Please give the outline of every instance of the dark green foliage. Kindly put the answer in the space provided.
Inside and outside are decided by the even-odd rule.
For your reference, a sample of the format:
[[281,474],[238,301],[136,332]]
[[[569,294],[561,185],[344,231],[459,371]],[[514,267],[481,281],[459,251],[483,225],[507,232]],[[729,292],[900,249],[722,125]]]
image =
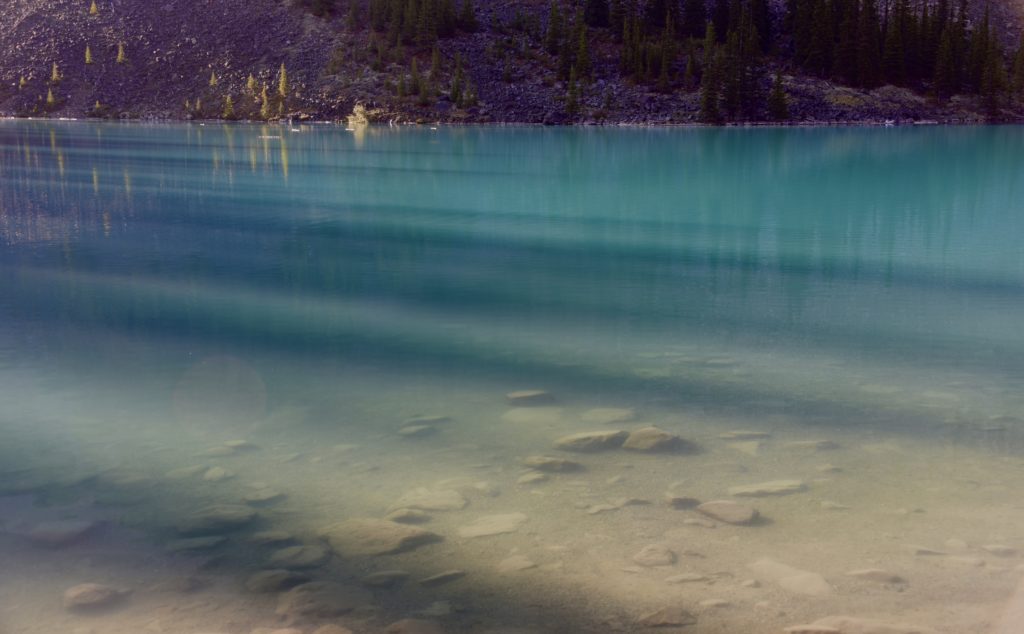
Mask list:
[[584,19],[586,24],[592,27],[599,28],[605,27],[609,25],[609,8],[607,0],[585,0],[584,7]]
[[478,28],[478,24],[472,0],[463,0],[462,8],[459,14],[458,23],[459,28],[468,33],[475,32]]
[[589,48],[588,36],[586,26],[581,24],[578,30],[578,43],[575,58],[575,67],[577,70],[578,78],[584,81],[589,81],[592,74],[592,66]]
[[563,31],[564,27],[562,14],[557,0],[551,0],[545,37],[544,46],[548,53],[553,55],[557,55],[562,47]]
[[790,118],[788,100],[780,74],[776,72],[771,91],[769,94],[767,106],[769,118],[775,121],[784,121]]
[[704,33],[707,18],[706,13],[706,8],[704,0],[684,0],[681,29],[681,35],[686,37],[697,38],[701,37]]
[[1013,61],[1011,80],[1011,88],[1014,95],[1019,99],[1024,98],[1024,34],[1022,38]]
[[[702,122],[710,124],[719,124],[723,121],[720,109],[720,57],[717,51],[717,47],[712,47],[711,51],[705,53],[705,66],[701,86],[701,101],[699,117]],[[709,28],[709,33],[714,34],[713,28]]]
[[462,62],[461,55],[457,54],[455,60],[456,67],[451,84],[449,96],[450,101],[458,107],[462,107],[465,85],[465,77]]

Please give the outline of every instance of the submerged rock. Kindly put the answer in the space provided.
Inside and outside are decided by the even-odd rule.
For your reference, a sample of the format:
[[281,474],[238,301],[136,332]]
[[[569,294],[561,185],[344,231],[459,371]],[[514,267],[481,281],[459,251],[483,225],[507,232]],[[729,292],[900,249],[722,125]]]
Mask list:
[[286,531],[270,530],[272,531],[262,531],[254,533],[248,538],[248,542],[255,545],[272,545],[290,542],[295,540],[295,536]]
[[574,461],[556,457],[544,456],[531,456],[524,459],[523,464],[539,471],[550,472],[573,472],[583,470],[583,465]]
[[405,493],[392,505],[391,509],[412,509],[424,511],[445,511],[460,510],[468,504],[468,500],[460,493],[453,489],[432,490],[424,487],[420,487]]
[[254,593],[273,593],[282,592],[307,582],[311,579],[307,575],[284,569],[264,570],[254,573],[247,578],[245,582],[246,589]]
[[889,584],[900,584],[905,583],[905,579],[893,573],[880,569],[866,569],[854,570],[846,572],[846,576]]
[[694,624],[698,621],[693,614],[680,607],[672,606],[668,606],[651,613],[641,616],[638,620],[638,624],[647,627],[680,627]]
[[629,435],[627,431],[598,431],[594,432],[582,432],[559,438],[555,443],[555,448],[563,451],[586,452],[595,452],[615,449],[621,447]]
[[257,515],[255,511],[245,506],[235,505],[216,505],[201,510],[179,522],[176,527],[179,533],[186,535],[201,535],[231,531],[242,527],[253,521]]
[[403,437],[409,438],[422,437],[434,434],[437,430],[436,426],[421,424],[419,425],[407,425],[402,427],[398,430],[398,434]]
[[548,480],[549,478],[546,474],[535,471],[524,474],[517,479],[517,484],[522,485],[540,483]]
[[492,515],[479,518],[470,524],[458,529],[458,534],[465,538],[473,538],[515,532],[528,520],[527,516],[522,513],[517,512],[513,513]]
[[73,610],[88,610],[108,607],[118,602],[128,595],[130,591],[113,587],[108,585],[93,583],[84,583],[71,587],[63,593],[63,604],[66,609]]
[[523,390],[510,392],[506,394],[506,399],[509,404],[519,406],[548,405],[555,402],[554,396],[549,392],[543,390],[536,389],[532,390]]
[[730,440],[757,440],[769,438],[772,434],[769,432],[746,430],[732,430],[730,431],[719,434],[719,438]]
[[282,500],[287,496],[283,493],[271,488],[262,488],[249,492],[243,496],[243,500],[247,503],[254,506],[269,505]]
[[269,559],[269,563],[274,566],[287,569],[299,569],[319,567],[329,561],[330,553],[326,548],[314,545],[299,545],[283,548],[273,553]]
[[632,557],[632,561],[640,566],[651,567],[668,566],[673,565],[676,561],[676,554],[667,547],[659,545],[647,545]]
[[385,588],[394,586],[405,582],[411,574],[403,570],[385,570],[372,573],[362,578],[362,583],[368,586]]
[[[935,634],[935,630],[929,627],[911,624],[890,622],[873,619],[844,616],[829,616],[813,622],[810,627],[831,628],[842,634]],[[804,630],[804,632],[812,632],[815,630]]]
[[730,487],[727,492],[731,495],[739,497],[758,497],[784,495],[805,491],[807,487],[803,481],[797,480],[776,480],[755,484]]
[[446,584],[452,582],[465,576],[466,572],[462,570],[453,569],[430,576],[420,580],[420,585],[426,587],[433,587]]
[[385,634],[445,634],[445,630],[435,622],[419,619],[413,619],[407,618],[395,622],[391,624],[384,630]]
[[417,524],[429,522],[432,518],[429,514],[419,509],[399,508],[387,514],[384,518],[388,520],[406,524]]
[[340,616],[348,613],[372,600],[372,595],[360,588],[329,582],[310,582],[295,587],[279,596],[276,614],[295,620],[310,618],[328,618]]
[[442,540],[440,535],[424,529],[382,519],[370,518],[359,518],[349,520],[327,527],[320,532],[325,537],[333,550],[342,556],[374,556],[402,552]]
[[631,432],[622,445],[623,449],[641,452],[672,452],[692,450],[693,446],[682,438],[653,426],[648,426]]
[[716,500],[703,503],[696,507],[697,511],[709,517],[729,524],[738,525],[748,525],[754,522],[759,516],[757,509],[729,500]]

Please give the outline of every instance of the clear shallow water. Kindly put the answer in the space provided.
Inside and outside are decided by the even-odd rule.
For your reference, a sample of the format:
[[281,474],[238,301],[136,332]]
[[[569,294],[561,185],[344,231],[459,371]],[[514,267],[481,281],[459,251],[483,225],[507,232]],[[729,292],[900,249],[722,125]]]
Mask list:
[[[104,522],[54,564],[51,550],[27,550],[18,573],[0,581],[13,632],[30,631],[27,621],[70,627],[82,616],[45,608],[64,587],[96,576],[136,588],[130,604],[101,617],[108,631],[137,628],[139,614],[196,600],[149,591],[155,581],[136,569],[113,572],[103,564],[127,558],[124,538],[163,566],[210,577],[210,621],[179,625],[180,631],[249,631],[238,612],[272,620],[274,600],[237,593],[240,579],[266,563],[267,555],[235,535],[210,573],[204,558],[162,553],[175,519],[209,502],[237,502],[256,480],[288,493],[286,505],[262,510],[260,521],[314,543],[316,527],[350,517],[381,516],[404,491],[419,485],[443,489],[485,483],[501,492],[427,524],[447,540],[387,562],[422,576],[457,565],[467,579],[429,591],[415,586],[374,595],[355,620],[365,631],[446,600],[457,606],[440,620],[454,632],[517,624],[531,631],[633,631],[637,615],[681,594],[662,578],[695,567],[717,581],[680,595],[698,617],[697,631],[768,631],[842,611],[920,621],[944,631],[985,631],[1018,577],[1015,557],[994,559],[978,546],[1006,542],[1024,548],[1017,488],[1024,473],[1024,327],[1024,129],[1018,127],[764,130],[335,129],[322,127],[137,125],[0,121],[0,463],[11,494],[5,545],[22,553],[26,530],[54,514]],[[594,407],[634,408],[628,430],[651,422],[700,444],[697,456],[586,455],[587,474],[530,487],[517,484],[523,456],[548,452],[555,437],[597,427],[583,413]],[[701,500],[724,496],[728,486],[784,478],[805,479],[809,492],[757,502],[770,526],[708,529],[663,506],[663,492],[682,488]],[[749,562],[766,555],[822,573],[837,590],[828,600],[789,596],[765,579],[763,592],[741,590]],[[531,528],[479,544],[457,539],[457,527],[486,512],[525,512]],[[849,586],[844,571],[892,561],[898,551],[913,592]],[[647,543],[698,544],[699,566],[681,554],[674,568],[632,571],[631,555]],[[560,409],[507,410],[504,393],[529,387],[551,390]],[[349,582],[385,564],[336,558],[316,574]],[[453,417],[424,439],[398,436],[402,421],[420,413]],[[497,560],[532,549],[539,577],[494,575]],[[236,476],[223,481],[174,479],[167,473],[190,465],[223,466]],[[718,435],[734,428],[771,433],[761,447],[734,447]],[[930,541],[951,553],[939,566],[906,555],[906,546]],[[972,571],[945,621],[927,613],[948,602],[948,577],[964,577],[959,567]],[[832,439],[841,448],[822,456],[788,444],[810,439]],[[654,502],[591,515],[588,508],[626,496]],[[238,438],[260,448],[223,457],[209,449]],[[856,520],[822,511],[821,503],[845,496]],[[701,611],[700,601],[725,597],[733,607]],[[596,627],[582,594],[601,598]],[[528,595],[541,582],[547,601]]]

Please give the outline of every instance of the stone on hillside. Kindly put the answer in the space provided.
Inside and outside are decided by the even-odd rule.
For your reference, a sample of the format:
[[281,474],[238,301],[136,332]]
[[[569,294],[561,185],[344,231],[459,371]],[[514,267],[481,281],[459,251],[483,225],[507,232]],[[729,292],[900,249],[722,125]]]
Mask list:
[[309,577],[305,574],[283,569],[272,569],[259,571],[249,576],[245,582],[246,589],[254,593],[276,593],[285,591],[309,581]]
[[775,480],[756,484],[731,487],[727,490],[730,495],[741,497],[758,497],[784,495],[805,491],[807,487],[805,483],[799,480]]
[[815,621],[811,625],[819,627],[831,627],[843,634],[935,634],[935,630],[929,627],[911,624],[891,622],[873,619],[844,616],[830,616]]
[[360,588],[329,582],[311,582],[299,585],[280,595],[276,609],[278,615],[294,620],[328,618],[344,615],[363,605],[371,602],[372,594]]
[[848,571],[845,575],[857,578],[881,583],[892,584],[901,584],[906,582],[902,577],[884,570],[871,568],[873,569],[863,569]]
[[703,503],[696,507],[697,511],[709,517],[729,524],[740,525],[748,525],[755,521],[759,515],[758,511],[752,507],[729,500],[716,500]]
[[646,627],[680,627],[694,624],[698,621],[695,616],[686,610],[682,608],[674,606],[668,606],[643,616],[638,619],[639,624]]
[[216,505],[201,510],[179,522],[176,527],[179,533],[186,535],[202,535],[226,532],[240,528],[252,522],[256,517],[256,512],[250,508],[238,505]]
[[671,584],[679,584],[701,582],[706,582],[711,580],[706,576],[695,573],[685,573],[671,576],[664,579],[665,582]]
[[59,547],[68,545],[82,538],[97,526],[96,521],[68,519],[42,522],[32,527],[27,534],[28,539],[38,545],[52,547]]
[[343,556],[371,556],[389,554],[410,550],[425,544],[436,542],[442,539],[440,535],[423,529],[382,519],[370,518],[358,518],[340,522],[324,529],[320,532],[327,540],[333,550]]
[[554,396],[547,391],[533,389],[535,390],[523,390],[511,392],[506,394],[506,399],[510,405],[523,406],[546,405],[555,402]]
[[688,450],[692,449],[692,445],[676,435],[665,431],[653,426],[648,426],[631,432],[622,444],[623,449],[642,452],[671,452]]
[[823,596],[830,595],[834,590],[820,574],[799,569],[768,558],[763,558],[747,566],[765,580],[770,581],[791,592],[811,596]]
[[531,456],[523,460],[524,465],[540,471],[549,472],[571,472],[583,470],[583,465],[574,461],[561,458],[545,456]]
[[330,557],[329,551],[325,548],[315,545],[297,545],[281,549],[273,553],[269,559],[269,563],[276,567],[287,569],[301,569],[318,567],[326,563]]
[[460,510],[468,504],[468,500],[458,491],[451,489],[432,490],[425,487],[419,487],[405,493],[392,505],[391,509],[412,509],[424,511],[445,511]]
[[665,546],[657,545],[647,545],[632,557],[632,561],[639,565],[647,567],[670,566],[676,562],[676,556],[674,552]]
[[636,412],[631,408],[593,408],[583,413],[580,418],[582,422],[590,424],[614,424],[628,422],[632,421],[636,419]]
[[515,513],[493,515],[482,517],[469,524],[458,529],[458,534],[465,538],[473,538],[515,532],[528,520],[527,515],[515,511]]
[[70,610],[86,610],[103,608],[114,604],[126,596],[129,592],[125,590],[106,585],[94,583],[84,583],[71,587],[63,593],[63,606]]
[[563,409],[559,407],[517,407],[504,412],[501,416],[501,420],[508,423],[519,424],[548,425],[556,424],[562,422]]
[[629,435],[626,431],[598,431],[596,432],[582,432],[559,438],[555,443],[555,448],[565,451],[586,452],[595,452],[620,448]]
[[410,574],[403,570],[385,570],[372,573],[362,578],[362,583],[368,586],[385,588],[394,586],[404,582],[409,578]]

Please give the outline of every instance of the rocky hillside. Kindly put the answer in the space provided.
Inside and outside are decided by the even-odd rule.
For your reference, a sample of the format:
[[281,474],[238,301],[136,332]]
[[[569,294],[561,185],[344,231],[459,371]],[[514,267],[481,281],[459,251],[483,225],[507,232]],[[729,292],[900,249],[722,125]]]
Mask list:
[[[369,4],[359,0],[353,16],[349,0],[337,0],[330,14],[314,15],[315,6],[275,0],[96,0],[94,11],[91,0],[9,0],[0,17],[0,114],[10,116],[157,118],[276,118],[282,115],[298,118],[334,120],[346,117],[361,103],[370,119],[410,121],[567,123],[571,122],[686,123],[699,121],[702,100],[698,85],[676,78],[669,89],[624,78],[620,70],[622,45],[607,32],[595,32],[589,42],[593,79],[574,86],[557,74],[558,59],[541,45],[549,3],[532,0],[475,1],[476,29],[459,29],[430,47],[381,45],[385,37],[371,29]],[[780,73],[792,122],[815,122],[903,120],[974,121],[986,118],[1019,119],[1024,110],[1016,100],[1004,99],[995,113],[977,97],[959,96],[938,100],[892,85],[862,91],[810,77],[768,56],[753,88],[762,96],[771,93],[773,72]],[[1013,12],[1005,6],[995,19],[1006,41],[1015,39]],[[455,104],[449,87],[458,73],[468,97]],[[767,105],[760,104],[742,118],[754,121],[768,119]],[[431,99],[416,97],[417,75],[424,86],[430,77]],[[284,99],[278,93],[282,65],[288,78]]]

